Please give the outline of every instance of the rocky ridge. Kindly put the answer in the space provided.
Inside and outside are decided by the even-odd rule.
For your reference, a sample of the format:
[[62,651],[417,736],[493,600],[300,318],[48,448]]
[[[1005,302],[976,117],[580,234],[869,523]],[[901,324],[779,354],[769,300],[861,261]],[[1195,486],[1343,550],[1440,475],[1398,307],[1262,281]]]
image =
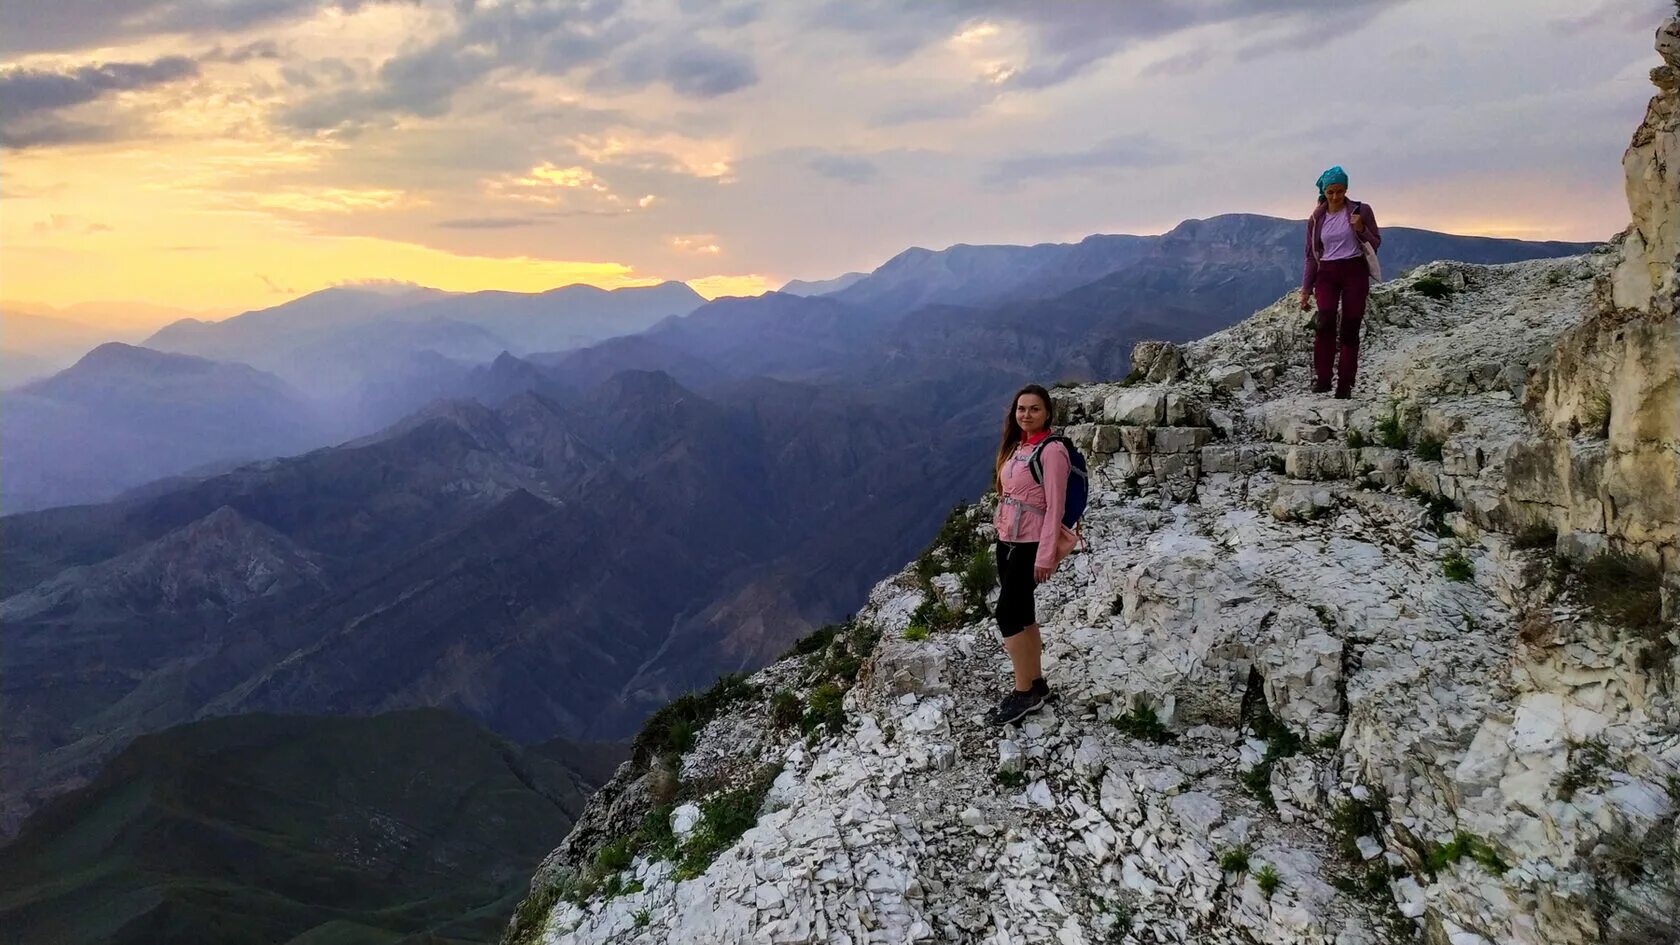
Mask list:
[[1047,675],[1062,699],[1017,728],[989,729],[982,716],[1009,682],[985,609],[985,506],[959,510],[924,558],[878,585],[852,623],[813,638],[773,666],[662,711],[536,877],[508,939],[574,945],[599,942],[1378,943],[1573,945],[1666,941],[1680,922],[1679,516],[1680,386],[1672,295],[1623,293],[1630,267],[1672,287],[1660,240],[1676,197],[1659,148],[1673,148],[1677,20],[1659,36],[1658,96],[1629,152],[1630,233],[1603,254],[1498,266],[1437,263],[1374,289],[1355,400],[1306,395],[1310,333],[1288,297],[1237,326],[1187,346],[1141,345],[1127,381],[1058,390],[1059,421],[1090,456],[1094,484],[1085,547],[1039,589]]

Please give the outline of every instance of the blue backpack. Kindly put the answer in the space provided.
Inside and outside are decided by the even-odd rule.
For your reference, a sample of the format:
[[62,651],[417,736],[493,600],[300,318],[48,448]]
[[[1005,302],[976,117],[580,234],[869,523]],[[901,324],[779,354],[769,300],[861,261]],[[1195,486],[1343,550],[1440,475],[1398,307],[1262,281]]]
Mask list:
[[1036,483],[1043,485],[1043,468],[1040,454],[1045,446],[1053,442],[1060,442],[1069,453],[1070,463],[1062,525],[1075,530],[1088,504],[1088,471],[1086,459],[1069,438],[1061,435],[1053,435],[1040,442],[1029,458],[1028,467]]

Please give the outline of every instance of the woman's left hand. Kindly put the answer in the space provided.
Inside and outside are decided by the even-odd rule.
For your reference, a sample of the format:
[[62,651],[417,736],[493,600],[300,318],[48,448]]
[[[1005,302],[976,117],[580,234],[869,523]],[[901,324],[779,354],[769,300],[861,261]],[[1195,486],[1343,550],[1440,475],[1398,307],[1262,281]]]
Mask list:
[[1351,222],[1352,228],[1356,231],[1362,231],[1363,225],[1362,215],[1357,213],[1351,214]]
[[1042,583],[1048,580],[1054,569],[1050,567],[1042,566],[1034,566],[1034,575],[1035,583]]

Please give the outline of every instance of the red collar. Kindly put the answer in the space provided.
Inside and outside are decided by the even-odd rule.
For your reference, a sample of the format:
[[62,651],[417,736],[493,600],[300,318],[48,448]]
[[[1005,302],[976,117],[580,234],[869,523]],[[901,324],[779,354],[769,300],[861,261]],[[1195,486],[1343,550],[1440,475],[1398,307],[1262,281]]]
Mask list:
[[1028,446],[1035,446],[1052,435],[1051,429],[1047,428],[1036,433],[1024,436],[1023,441],[1023,445]]

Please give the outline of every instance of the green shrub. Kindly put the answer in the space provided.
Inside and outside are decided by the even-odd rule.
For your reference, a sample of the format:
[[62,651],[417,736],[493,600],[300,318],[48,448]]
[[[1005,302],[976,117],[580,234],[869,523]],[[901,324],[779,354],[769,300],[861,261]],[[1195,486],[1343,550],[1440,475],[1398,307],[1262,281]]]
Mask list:
[[929,637],[929,632],[927,628],[923,626],[913,624],[905,628],[902,635],[904,640],[915,642],[925,641]]
[[950,609],[936,594],[930,593],[910,616],[910,623],[936,631],[952,630],[962,623],[962,615]]
[[819,685],[811,691],[807,700],[807,707],[801,722],[801,728],[807,735],[825,727],[829,733],[838,733],[844,729],[845,717],[843,706],[844,690],[834,683],[828,682]]
[[1386,416],[1379,418],[1376,428],[1378,443],[1384,447],[1398,449],[1406,448],[1407,442],[1406,435],[1398,413],[1398,403],[1392,403],[1390,413]]
[[808,656],[826,650],[837,635],[846,628],[842,625],[829,624],[798,640],[784,657],[799,656]]
[[1135,920],[1135,915],[1132,907],[1124,903],[1116,903],[1111,910],[1113,920],[1108,930],[1107,937],[1110,943],[1120,943],[1124,941],[1126,934],[1130,931]]
[[1571,740],[1567,766],[1559,780],[1557,790],[1559,798],[1571,802],[1579,789],[1597,786],[1603,782],[1603,771],[1609,763],[1608,748],[1600,738],[1581,742]]
[[720,712],[734,702],[754,697],[758,694],[757,688],[746,682],[742,674],[730,674],[721,678],[709,689],[701,693],[689,693],[677,698],[651,715],[633,740],[634,755],[644,766],[653,755],[665,753],[681,754],[689,749],[699,731]]
[[986,598],[988,593],[997,583],[997,572],[992,549],[988,547],[980,547],[973,551],[964,570],[961,583],[965,601],[971,611],[982,616],[987,615]]
[[1166,743],[1175,740],[1176,736],[1161,722],[1153,709],[1144,705],[1137,705],[1127,713],[1112,719],[1112,724],[1124,734],[1132,738],[1159,743]]
[[1299,753],[1303,744],[1303,738],[1274,717],[1266,703],[1263,693],[1263,683],[1257,671],[1251,669],[1247,692],[1241,709],[1242,723],[1266,743],[1266,750],[1260,762],[1239,776],[1239,783],[1270,809],[1277,809],[1270,787],[1270,774],[1278,758],[1294,756]]
[[651,913],[649,909],[643,908],[634,913],[633,918],[635,928],[645,928],[651,923]]
[[1220,868],[1226,872],[1242,873],[1248,870],[1251,851],[1247,845],[1241,845],[1237,847],[1225,850],[1220,854],[1219,861]]
[[674,860],[680,847],[671,825],[673,807],[668,804],[654,806],[644,817],[638,832],[640,852],[651,860]]
[[1432,274],[1421,277],[1414,281],[1413,288],[1418,292],[1428,298],[1437,300],[1446,298],[1454,294],[1455,289],[1441,277]]
[[1345,438],[1346,446],[1351,449],[1361,449],[1369,445],[1363,433],[1357,429],[1350,428],[1346,433]]
[[1449,580],[1457,582],[1463,582],[1471,580],[1474,575],[1474,567],[1467,557],[1458,552],[1454,552],[1445,556],[1442,561],[1442,568],[1444,576]]
[[1583,417],[1583,431],[1591,435],[1602,438],[1607,437],[1612,413],[1612,400],[1609,394],[1603,391],[1596,391],[1587,397]]
[[1502,875],[1509,867],[1493,847],[1484,840],[1464,831],[1460,831],[1446,844],[1433,844],[1428,848],[1425,858],[1425,864],[1432,873],[1437,873],[1463,858],[1469,857],[1494,875]]
[[1380,828],[1375,811],[1367,804],[1357,799],[1350,798],[1337,803],[1332,810],[1331,825],[1339,851],[1346,860],[1353,863],[1363,863],[1363,855],[1358,847],[1357,841],[1359,837],[1379,835]]
[[632,836],[626,836],[599,849],[596,854],[594,863],[597,870],[603,873],[615,873],[630,867],[634,854],[633,848],[634,840]]
[[1275,869],[1269,863],[1254,873],[1254,878],[1264,894],[1269,897],[1279,888],[1282,879]]
[[765,796],[781,769],[780,765],[767,765],[760,768],[747,786],[714,796],[701,804],[701,816],[693,831],[682,845],[682,857],[675,872],[677,879],[690,879],[703,873],[720,852],[728,848],[755,824]]
[[1415,445],[1415,451],[1421,459],[1438,462],[1442,460],[1444,443],[1440,438],[1428,435],[1421,435]]
[[803,701],[795,693],[784,689],[776,693],[771,702],[771,720],[777,728],[786,728],[798,723],[804,711]]
[[998,771],[996,778],[999,784],[1012,790],[1018,790],[1026,786],[1027,777],[1024,771],[1019,769],[1007,769]]

